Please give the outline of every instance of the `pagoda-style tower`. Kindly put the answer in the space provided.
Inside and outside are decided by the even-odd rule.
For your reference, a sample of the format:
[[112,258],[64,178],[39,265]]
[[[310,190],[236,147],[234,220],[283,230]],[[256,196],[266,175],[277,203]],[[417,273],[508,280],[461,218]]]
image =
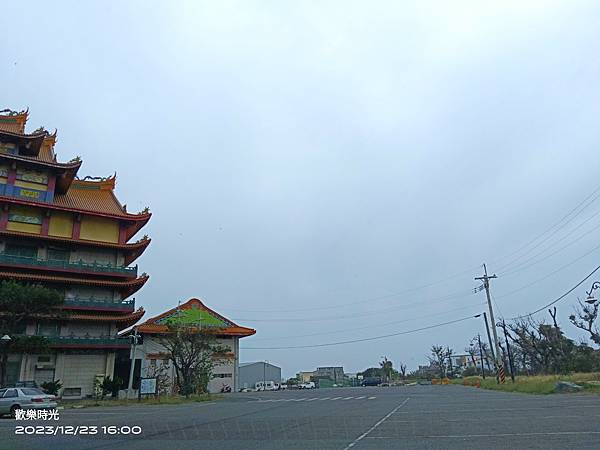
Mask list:
[[95,378],[100,375],[113,376],[116,349],[130,348],[128,340],[118,337],[118,332],[137,322],[145,312],[142,308],[135,310],[135,301],[131,296],[143,286],[149,277],[131,265],[143,252],[151,241],[146,236],[135,242],[128,242],[152,217],[147,209],[137,214],[128,213],[114,195],[115,177],[77,179],[77,173],[82,163],[79,157],[63,164],[58,162],[54,150],[56,136],[41,128],[30,133],[24,132],[29,111],[15,112],[7,110],[0,112],[0,278],[42,284],[64,293],[64,320],[40,320],[28,324],[22,332],[29,335],[41,335],[49,339],[53,353],[49,355],[10,355],[8,371],[8,381],[35,381],[39,383],[59,379],[63,384],[62,396],[76,398],[92,394]]

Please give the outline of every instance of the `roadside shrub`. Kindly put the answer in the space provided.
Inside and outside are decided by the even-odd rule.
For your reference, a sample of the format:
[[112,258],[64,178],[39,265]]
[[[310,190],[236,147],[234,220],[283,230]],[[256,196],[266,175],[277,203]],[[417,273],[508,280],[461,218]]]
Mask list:
[[57,381],[45,382],[40,385],[43,391],[47,393],[48,394],[57,396],[59,392],[63,385],[60,381],[61,380],[55,380]]

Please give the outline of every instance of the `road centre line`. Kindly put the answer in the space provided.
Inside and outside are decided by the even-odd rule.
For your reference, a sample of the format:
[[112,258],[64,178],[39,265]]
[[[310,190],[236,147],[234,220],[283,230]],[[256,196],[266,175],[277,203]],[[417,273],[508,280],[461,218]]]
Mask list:
[[355,398],[353,397],[347,397],[342,400],[349,400]]
[[345,446],[344,450],[349,450],[366,437],[380,425],[391,416],[399,409],[402,407],[409,401],[410,397],[407,398],[390,412],[371,427],[371,428],[361,435],[346,447]]

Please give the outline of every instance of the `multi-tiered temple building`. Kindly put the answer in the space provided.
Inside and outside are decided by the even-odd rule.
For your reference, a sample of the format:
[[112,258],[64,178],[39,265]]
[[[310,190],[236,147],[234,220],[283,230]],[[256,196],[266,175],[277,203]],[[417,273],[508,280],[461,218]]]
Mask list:
[[48,338],[52,349],[51,354],[35,355],[9,355],[8,382],[60,380],[63,385],[62,396],[76,398],[92,394],[96,377],[113,376],[116,350],[130,348],[127,339],[118,337],[118,333],[138,321],[144,313],[142,307],[136,310],[133,295],[147,282],[148,275],[138,272],[138,265],[132,265],[151,241],[146,237],[130,242],[151,217],[148,209],[136,214],[129,213],[114,195],[115,178],[77,178],[82,161],[78,158],[63,163],[58,161],[54,149],[57,136],[41,128],[29,133],[24,130],[29,112],[1,111],[0,116],[0,280],[10,279],[26,283],[39,283],[58,290],[64,295],[64,318],[60,320],[38,320],[28,324],[22,332],[29,335],[40,335]]

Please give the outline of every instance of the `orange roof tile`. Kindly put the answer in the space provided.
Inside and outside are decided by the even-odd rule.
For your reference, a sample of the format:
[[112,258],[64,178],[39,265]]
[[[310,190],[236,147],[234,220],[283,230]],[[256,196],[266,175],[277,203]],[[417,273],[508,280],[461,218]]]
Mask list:
[[27,121],[28,117],[28,110],[19,112],[15,112],[8,109],[4,110],[0,112],[5,114],[0,114],[0,130],[6,131],[14,133],[19,133],[23,134],[25,130],[25,125]]
[[252,335],[256,333],[255,329],[240,326],[209,308],[198,299],[192,298],[185,303],[169,310],[159,315],[149,319],[143,323],[136,327],[139,333],[158,334],[168,333],[168,326],[157,322],[182,310],[198,309],[203,310],[215,317],[231,325],[226,328],[221,328],[214,330],[217,335],[239,336],[243,337]]
[[53,204],[63,207],[127,217],[129,214],[124,209],[114,194],[112,188],[107,188],[107,184],[105,181],[99,182],[94,182],[74,180],[69,190],[64,194],[55,195]]

